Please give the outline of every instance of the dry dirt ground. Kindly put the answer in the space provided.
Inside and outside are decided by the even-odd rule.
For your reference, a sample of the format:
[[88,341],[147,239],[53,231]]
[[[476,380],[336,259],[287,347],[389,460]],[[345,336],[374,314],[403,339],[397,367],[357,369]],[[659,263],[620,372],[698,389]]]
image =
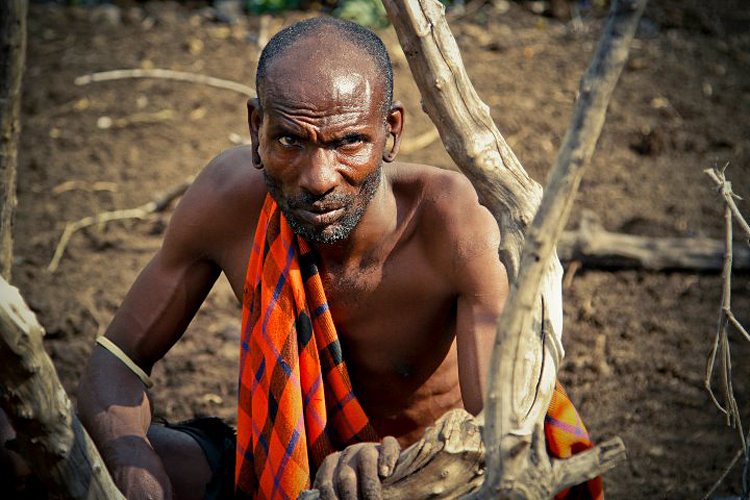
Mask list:
[[[130,80],[79,86],[72,84],[78,75],[121,68],[164,68],[194,72],[253,84],[259,18],[245,18],[232,28],[202,16],[200,11],[164,2],[122,6],[119,18],[99,9],[33,5],[30,10],[28,60],[23,99],[23,126],[19,158],[14,280],[48,331],[46,343],[68,392],[75,398],[77,380],[97,334],[107,324],[132,281],[158,248],[171,211],[150,220],[112,223],[75,234],[55,274],[46,271],[65,222],[104,211],[138,206],[200,170],[215,154],[232,146],[229,134],[247,137],[244,98],[232,92],[194,84],[155,80]],[[750,196],[750,9],[741,2],[673,2],[653,0],[617,88],[589,175],[582,183],[572,223],[584,208],[596,212],[608,230],[652,236],[722,235],[722,209],[702,169],[728,161],[736,192]],[[604,477],[610,498],[701,498],[738,450],[738,437],[711,403],[703,385],[704,367],[716,324],[721,285],[719,275],[683,272],[604,271],[580,268],[566,291],[566,359],[560,375],[596,441],[620,434],[628,447],[629,461]],[[576,30],[511,3],[507,13],[489,6],[451,23],[469,72],[482,98],[491,106],[498,125],[531,175],[542,182],[561,140],[572,106],[578,81],[592,51],[601,23],[586,17]],[[200,415],[218,415],[234,422],[240,310],[223,277],[181,340],[155,370],[155,414],[174,420]],[[381,32],[395,60],[396,96],[406,103],[408,136],[412,138],[431,128],[392,30]],[[735,385],[742,413],[750,418],[749,344],[733,334],[731,345],[735,359]],[[750,325],[750,281],[745,273],[734,279],[733,303],[738,319]],[[453,168],[439,141],[400,159]],[[736,467],[720,493],[738,494],[740,469]],[[270,32],[300,17],[301,13],[270,18]],[[747,201],[739,204],[750,215]]]

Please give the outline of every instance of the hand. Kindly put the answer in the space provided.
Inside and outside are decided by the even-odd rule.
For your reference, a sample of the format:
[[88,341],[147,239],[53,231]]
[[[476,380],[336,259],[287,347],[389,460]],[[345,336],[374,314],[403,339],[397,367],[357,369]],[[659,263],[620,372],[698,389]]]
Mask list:
[[161,460],[146,439],[130,436],[126,436],[110,442],[100,450],[111,472],[116,485],[129,500],[133,499],[166,500],[173,498],[172,487]]
[[400,454],[400,445],[394,437],[388,436],[383,439],[381,443],[362,443],[353,445],[340,452],[333,453],[326,458],[317,473],[313,487],[318,490],[322,500],[380,500],[382,496],[381,480],[386,478],[392,474]]

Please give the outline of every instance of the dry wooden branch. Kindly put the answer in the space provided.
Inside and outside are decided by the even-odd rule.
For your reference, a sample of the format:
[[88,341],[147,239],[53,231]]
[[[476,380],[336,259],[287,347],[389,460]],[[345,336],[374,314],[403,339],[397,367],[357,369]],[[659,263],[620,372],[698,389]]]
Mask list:
[[99,82],[135,78],[147,78],[164,79],[196,83],[234,91],[251,98],[256,97],[255,89],[236,82],[188,72],[177,71],[162,69],[121,69],[90,74],[77,77],[74,82],[77,85],[85,85],[94,82]]
[[740,458],[743,454],[743,450],[739,449],[733,458],[727,466],[724,471],[721,475],[704,496],[701,500],[707,500],[711,499],[713,494],[723,482],[725,480],[729,473],[736,464]]
[[[442,4],[434,0],[385,0],[384,4],[422,96],[423,106],[434,123],[447,150],[456,164],[476,188],[481,203],[489,209],[498,222],[503,237],[499,253],[512,283],[518,272],[525,231],[536,212],[542,193],[541,186],[531,179],[522,167],[491,118],[488,106],[479,99],[463,66],[459,50],[446,21]],[[562,267],[556,257],[549,260],[542,295],[543,299],[534,310],[533,320],[527,325],[531,339],[527,345],[527,355],[518,361],[523,365],[527,386],[518,390],[518,404],[524,408],[527,420],[533,424],[546,413],[543,401],[551,396],[558,366],[563,356],[562,337]]]
[[[603,124],[609,101],[627,57],[630,44],[645,6],[645,1],[613,1],[609,16],[592,61],[582,79],[572,118],[553,167],[550,172],[544,197],[532,225],[527,232],[520,270],[502,314],[498,321],[498,331],[490,371],[490,381],[486,405],[486,422],[485,443],[488,449],[487,462],[488,471],[486,479],[475,498],[496,498],[499,493],[511,498],[524,490],[513,483],[529,468],[529,457],[524,440],[528,439],[528,428],[524,427],[523,416],[515,398],[520,388],[529,384],[516,360],[524,358],[529,319],[539,299],[539,289],[550,258],[569,215],[579,183],[585,168],[589,163]],[[545,394],[544,406],[549,405],[549,395]]]
[[72,410],[71,403],[60,383],[51,360],[42,347],[43,329],[16,289],[0,277],[0,403],[16,431],[19,450],[35,474],[45,483],[52,498],[85,499],[124,499],[115,486],[93,443]]
[[10,0],[0,2],[0,51],[3,55],[0,59],[0,275],[10,279],[13,241],[12,236],[13,219],[17,203],[16,189],[17,147],[20,130],[20,109],[22,76],[24,71],[26,48],[26,21],[28,4],[26,0]]
[[102,181],[92,182],[88,182],[81,180],[70,180],[59,184],[50,191],[55,195],[59,195],[66,192],[74,190],[80,190],[90,192],[104,191],[115,192],[118,190],[118,185],[113,182]]
[[[610,232],[602,227],[596,215],[589,211],[583,211],[578,230],[563,232],[557,247],[559,258],[564,261],[577,261],[591,267],[620,268],[638,267],[654,271],[670,269],[682,269],[704,271],[717,271],[723,269],[724,257],[724,241],[702,237],[680,238],[654,238]],[[750,248],[734,248],[733,269],[750,269]]]
[[[750,335],[740,322],[736,319],[731,309],[731,283],[733,264],[733,218],[744,232],[750,244],[750,228],[734,202],[734,198],[739,198],[732,191],[731,183],[726,179],[725,173],[728,163],[722,169],[716,168],[704,170],[712,179],[723,200],[725,224],[725,251],[723,273],[723,286],[721,304],[715,337],[706,368],[704,384],[712,400],[718,409],[726,415],[727,425],[733,426],[737,429],[745,461],[745,476],[750,465],[750,455],[748,451],[748,441],[744,433],[740,412],[734,395],[729,337],[729,325],[733,326],[750,342]],[[712,388],[712,378],[718,356],[720,367],[720,378],[724,407],[718,400]],[[716,488],[727,474],[725,473],[719,480],[712,490]],[[747,490],[743,496],[747,498]]]
[[85,217],[77,221],[67,223],[48,267],[48,272],[53,273],[57,268],[72,235],[77,231],[84,228],[117,220],[134,219],[143,219],[151,215],[164,211],[171,202],[182,195],[189,187],[192,183],[194,176],[190,176],[182,183],[172,188],[164,195],[156,199],[135,208],[129,209],[104,212],[93,216]]
[[[530,245],[520,257],[526,227],[536,211],[541,189],[525,173],[492,122],[487,108],[478,98],[465,73],[458,49],[445,22],[443,5],[431,0],[385,0],[384,4],[422,94],[424,105],[439,131],[447,150],[478,191],[480,200],[496,217],[505,238],[500,253],[513,282],[511,298],[499,323],[497,343],[493,354],[492,385],[487,401],[487,423],[483,434],[488,460],[483,487],[468,498],[546,498],[568,485],[598,475],[624,458],[624,449],[620,440],[604,443],[577,459],[565,461],[550,460],[545,447],[542,420],[551,396],[551,388],[562,349],[556,351],[548,344],[543,354],[555,362],[551,369],[536,371],[540,378],[530,377],[523,360],[538,339],[540,327],[553,333],[552,340],[559,340],[559,328],[548,315],[539,314],[557,309],[545,304],[545,297],[559,298],[559,263],[554,256],[554,245],[561,232],[583,167],[587,164],[599,134],[609,98],[627,56],[627,50],[646,2],[615,2],[592,64],[582,81],[581,95],[551,178],[548,194],[529,234]],[[425,454],[409,476],[414,485],[425,485],[418,492],[404,488],[403,494],[409,498],[446,498],[458,496],[461,486],[460,478],[420,475],[442,457],[439,442],[428,432],[423,440],[403,452],[402,456],[437,447],[438,452]],[[482,418],[478,417],[450,427],[455,430],[482,426]],[[534,400],[529,411],[522,396],[533,393]],[[385,484],[384,495],[397,495],[389,489],[399,485]],[[475,474],[468,474],[467,487],[476,484]],[[536,394],[528,387],[538,381],[540,389]],[[540,292],[543,304],[537,308]]]

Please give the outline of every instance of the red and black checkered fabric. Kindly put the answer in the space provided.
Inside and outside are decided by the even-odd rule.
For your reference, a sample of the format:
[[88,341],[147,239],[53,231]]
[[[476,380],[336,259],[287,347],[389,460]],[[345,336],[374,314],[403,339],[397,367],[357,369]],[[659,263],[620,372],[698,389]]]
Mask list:
[[257,227],[245,285],[240,362],[237,445],[235,480],[237,498],[272,499],[296,499],[301,491],[310,487],[311,477],[327,455],[356,442],[379,440],[353,392],[316,263],[315,254],[306,242],[292,231],[275,202],[267,195]]

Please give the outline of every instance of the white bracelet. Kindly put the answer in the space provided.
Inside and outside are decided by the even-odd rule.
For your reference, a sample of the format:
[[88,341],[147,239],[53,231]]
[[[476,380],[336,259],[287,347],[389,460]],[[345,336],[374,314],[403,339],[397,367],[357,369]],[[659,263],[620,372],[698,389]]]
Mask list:
[[104,336],[100,336],[96,339],[96,343],[106,349],[121,361],[149,388],[153,387],[154,383],[146,373],[136,364],[115,344],[110,340]]

